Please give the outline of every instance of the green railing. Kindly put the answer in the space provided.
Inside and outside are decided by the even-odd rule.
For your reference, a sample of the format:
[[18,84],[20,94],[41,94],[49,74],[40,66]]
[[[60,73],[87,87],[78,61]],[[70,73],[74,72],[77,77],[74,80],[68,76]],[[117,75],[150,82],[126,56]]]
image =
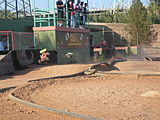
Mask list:
[[[58,12],[57,14],[58,9],[54,8],[50,9],[34,9],[34,26],[36,27],[51,26],[58,26],[58,21],[59,19],[62,23],[62,26],[66,27],[70,27],[70,24],[69,24],[71,21],[72,20],[68,18],[68,17],[70,13],[70,11],[64,10],[63,9],[64,15],[64,17],[62,18],[58,18]],[[88,22],[87,22],[89,20],[86,20],[86,21],[83,25],[81,23],[82,23],[84,22],[79,20],[81,19],[79,18],[75,20],[76,24],[77,24],[79,25],[75,27],[79,27],[80,23],[81,24],[82,26],[86,26]],[[75,13],[79,15],[77,16],[80,16],[80,12],[76,12]],[[86,15],[83,13],[86,17],[88,19],[88,15],[86,13]]]

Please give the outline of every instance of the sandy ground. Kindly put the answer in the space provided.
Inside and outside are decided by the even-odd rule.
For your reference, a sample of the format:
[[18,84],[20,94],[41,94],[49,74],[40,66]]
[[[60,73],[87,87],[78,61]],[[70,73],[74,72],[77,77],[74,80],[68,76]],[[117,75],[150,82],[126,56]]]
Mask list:
[[[58,76],[63,75],[68,75],[83,71],[84,70],[85,70],[91,65],[87,64],[73,64],[71,65],[61,65],[45,66],[33,65],[26,69],[21,71],[17,71],[14,75],[10,75],[0,76],[0,89],[8,87],[17,86],[21,86],[28,83],[26,82],[29,80],[30,80],[42,78]],[[9,99],[8,95],[12,90],[11,91],[3,92],[1,90],[0,95],[0,120],[74,120],[76,119],[65,116],[62,116],[58,114],[53,114],[35,110],[30,109],[25,106],[20,105],[16,103],[15,103]]]
[[[91,76],[71,78],[58,80],[52,80],[44,82],[37,82],[28,86],[20,91],[17,91],[17,95],[21,98],[39,104],[50,107],[57,108],[63,110],[67,110],[71,112],[75,112],[109,120],[159,120],[160,116],[160,97],[156,97],[152,98],[148,97],[142,97],[141,95],[149,91],[160,91],[160,77],[145,77],[134,75],[107,75],[102,77]],[[27,93],[32,90],[37,84],[39,87],[37,90]],[[18,92],[21,92],[20,95]]]
[[[3,88],[9,86],[17,86],[26,85],[16,90],[16,96],[27,101],[33,102],[42,105],[59,109],[88,115],[109,120],[159,120],[160,116],[160,97],[142,97],[141,95],[149,91],[160,91],[160,76],[137,76],[136,74],[124,75],[111,75],[97,76],[93,75],[89,76],[82,76],[64,79],[59,79],[43,81],[34,82],[26,84],[27,82],[28,80],[47,77],[51,77],[55,76],[72,74],[86,69],[90,65],[75,64],[77,65],[59,65],[43,67],[44,68],[35,66],[26,70],[18,72],[13,76],[2,76],[0,82],[0,86]],[[25,106],[12,102],[8,97],[8,93],[12,91],[2,92],[0,94],[0,120],[37,120],[41,119],[46,120],[78,120],[77,118],[73,118],[57,114],[50,113],[29,108]],[[136,61],[132,62],[128,60],[127,62],[117,63],[115,66],[123,71],[137,71],[135,70],[144,71],[149,71],[156,72],[160,70],[157,62],[148,62]]]
[[114,70],[113,70],[109,72],[124,73],[130,73],[145,74],[160,74],[160,66],[159,61],[151,61],[153,62],[147,61],[127,61],[123,62],[120,62],[115,65],[115,68],[119,70],[120,71]]
[[144,71],[153,72],[160,72],[160,66],[159,61],[151,61],[153,62],[147,61],[127,61],[123,62],[120,62],[115,65],[115,67],[116,67],[121,71],[141,71],[146,72]]
[[66,116],[64,116],[57,114],[50,113],[29,108],[27,108],[27,107],[16,103],[12,101],[8,98],[8,95],[10,91],[6,91],[8,92],[0,93],[0,120],[74,120],[76,119]]
[[37,79],[49,77],[52,77],[64,75],[68,75],[80,72],[81,71],[85,70],[91,65],[89,64],[72,64],[70,65],[58,65],[48,66],[34,65],[28,66],[30,67],[26,69],[21,71],[17,71],[15,74],[11,75],[0,76],[0,89],[2,88],[14,86],[22,85],[26,83],[28,82],[26,81]]

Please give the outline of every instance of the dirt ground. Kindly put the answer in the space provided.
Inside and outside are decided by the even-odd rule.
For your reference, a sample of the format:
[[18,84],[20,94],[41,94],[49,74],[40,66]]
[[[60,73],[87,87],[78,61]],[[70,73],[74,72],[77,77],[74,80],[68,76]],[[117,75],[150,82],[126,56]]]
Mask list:
[[32,80],[42,78],[58,76],[63,75],[68,75],[83,71],[84,70],[85,70],[91,65],[87,64],[74,64],[70,65],[62,65],[44,66],[34,65],[28,66],[30,67],[26,69],[21,71],[18,71],[12,75],[8,75],[0,76],[0,120],[72,120],[74,119],[66,116],[62,116],[60,115],[47,113],[43,111],[44,112],[30,109],[32,108],[28,108],[19,104],[15,103],[9,99],[8,95],[12,90],[5,92],[1,91],[2,88],[10,87],[15,86],[21,86],[28,83],[27,82],[28,80]]
[[[37,82],[30,85],[32,86],[28,86],[20,91],[18,90],[16,95],[22,99],[36,103],[42,105],[59,109],[88,115],[109,120],[159,120],[160,116],[160,97],[158,96],[153,98],[151,97],[142,97],[141,95],[149,91],[160,91],[160,78],[155,76],[153,77],[145,77],[134,75],[107,75],[102,77],[92,76],[79,77],[73,78],[52,80],[44,82]],[[37,84],[39,88],[31,93],[31,88],[33,91]]]
[[123,72],[132,73],[151,74],[160,74],[160,66],[159,61],[151,61],[153,62],[149,61],[126,61],[124,62],[120,62],[115,65],[116,68],[120,70],[118,71],[116,71],[114,70],[110,72]]
[[68,75],[80,72],[81,71],[85,70],[91,65],[89,64],[72,64],[68,65],[54,65],[50,66],[38,65],[31,65],[27,67],[30,67],[26,69],[21,71],[18,71],[12,75],[8,75],[0,76],[0,89],[7,87],[22,85],[26,83],[28,82],[26,81],[37,79],[51,77],[59,76]]
[[[160,96],[150,97],[142,97],[141,95],[147,92],[152,91],[160,91],[160,76],[138,76],[137,74],[119,75],[107,75],[99,76],[94,75],[69,78],[65,79],[59,79],[43,81],[28,83],[27,86],[24,86],[16,90],[16,96],[24,100],[36,103],[42,105],[68,111],[106,119],[107,120],[159,120],[160,116]],[[73,118],[57,114],[50,113],[29,108],[25,106],[12,102],[8,97],[8,95],[12,90],[5,92],[0,94],[0,120],[37,120],[41,119],[46,120],[78,120],[77,118]],[[31,72],[30,70],[23,70],[26,71],[30,71],[22,75],[18,73],[16,75],[1,81],[0,85],[4,87],[5,85],[8,86],[9,82],[16,80],[12,84],[19,85],[26,84],[28,79],[36,79],[42,77],[63,75],[81,71],[87,68],[90,65],[63,65],[61,66],[54,66],[42,68],[36,68]],[[123,71],[134,71],[138,70],[142,72],[142,71],[155,72],[159,72],[158,62],[144,62],[136,61],[132,62],[128,61],[127,62],[117,63],[115,66]],[[8,80],[8,84],[4,83]],[[21,80],[23,82],[17,82]]]

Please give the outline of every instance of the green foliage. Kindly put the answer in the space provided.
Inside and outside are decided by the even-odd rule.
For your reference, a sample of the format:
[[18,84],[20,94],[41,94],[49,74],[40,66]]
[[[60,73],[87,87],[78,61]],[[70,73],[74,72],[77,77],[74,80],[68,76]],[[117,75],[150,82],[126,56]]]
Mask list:
[[[16,13],[11,11],[7,11],[7,19],[16,19],[17,18]],[[23,19],[24,17],[24,11],[20,10],[18,12],[18,17],[19,19]],[[0,19],[5,19],[5,10],[0,10]]]
[[99,22],[99,16],[95,15],[90,15],[89,19],[91,20],[89,21],[95,22]]
[[114,18],[113,22],[118,23],[126,23],[127,18],[127,14],[122,12],[118,13],[117,11],[113,16]]
[[[118,8],[114,11],[114,14],[113,11],[111,12],[108,11],[108,12],[100,14],[94,15],[90,15],[90,21],[95,22],[111,23],[127,23],[127,16],[128,18],[127,14],[129,10],[125,10]],[[157,3],[152,3],[146,8],[144,7],[142,8],[146,10],[146,14],[148,15],[147,19],[148,19],[150,24],[160,24],[160,5]],[[134,0],[133,3],[134,5],[136,0]],[[140,14],[142,13],[137,13]],[[138,11],[137,9],[136,11]]]
[[126,17],[126,13],[120,12],[116,12],[115,14],[108,12],[98,15],[90,15],[90,21],[94,22],[107,23],[125,23],[127,18]]
[[102,14],[101,17],[101,21],[104,23],[112,23],[113,19],[113,16],[109,13],[104,13],[106,14]]
[[131,6],[129,12],[128,10],[127,24],[127,28],[129,35],[130,41],[129,41],[131,45],[148,45],[152,42],[151,41],[150,37],[151,33],[149,25],[149,22],[147,14],[147,10],[143,5],[140,0],[134,0]]
[[160,6],[157,4],[151,3],[148,8],[148,19],[150,20],[150,24],[159,24],[160,22]]
[[[12,11],[7,11],[7,17],[8,19],[12,19],[16,18],[15,13],[11,12]],[[0,18],[4,19],[5,17],[5,11],[4,10],[0,10]]]

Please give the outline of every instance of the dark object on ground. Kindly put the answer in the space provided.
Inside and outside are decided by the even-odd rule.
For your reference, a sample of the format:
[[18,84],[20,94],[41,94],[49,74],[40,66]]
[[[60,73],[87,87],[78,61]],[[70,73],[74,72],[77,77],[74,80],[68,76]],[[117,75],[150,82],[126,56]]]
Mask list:
[[160,57],[146,57],[145,56],[144,61],[160,61]]
[[[90,67],[88,71],[90,71],[91,74],[92,72],[92,74],[96,72],[97,71],[105,71],[118,70],[119,72],[119,69],[118,68],[114,66],[117,62],[122,62],[127,60],[117,57],[113,57],[107,62],[102,62],[94,65]],[[91,70],[94,69],[93,71]]]

